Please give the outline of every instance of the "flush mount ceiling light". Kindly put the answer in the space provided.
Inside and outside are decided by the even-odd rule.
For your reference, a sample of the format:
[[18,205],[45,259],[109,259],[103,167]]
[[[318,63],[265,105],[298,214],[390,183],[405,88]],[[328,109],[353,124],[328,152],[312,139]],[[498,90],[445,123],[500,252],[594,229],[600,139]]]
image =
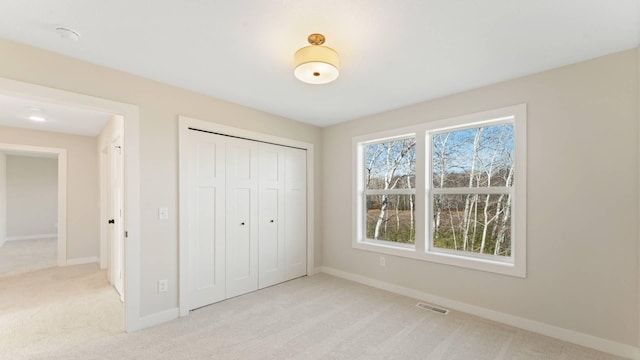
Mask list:
[[37,122],[45,122],[46,120],[46,118],[42,116],[38,115],[31,115],[30,117],[29,115],[29,120]]
[[339,76],[339,57],[336,51],[328,47],[322,45],[325,41],[325,37],[321,34],[310,34],[308,40],[311,46],[307,46],[300,49],[294,54],[294,64],[295,68],[294,73],[299,80],[310,84],[325,84],[333,81]]
[[57,26],[56,31],[63,39],[74,41],[78,41],[80,38],[80,33],[72,29],[64,27],[58,27]]

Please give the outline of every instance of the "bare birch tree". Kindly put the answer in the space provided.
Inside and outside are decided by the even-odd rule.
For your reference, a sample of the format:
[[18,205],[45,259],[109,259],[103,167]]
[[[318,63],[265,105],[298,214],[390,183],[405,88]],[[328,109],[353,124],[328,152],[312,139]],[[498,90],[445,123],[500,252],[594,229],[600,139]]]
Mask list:
[[[434,155],[437,165],[438,170],[439,170],[437,187],[442,188],[444,187],[445,175],[447,170],[446,166],[447,154],[447,142],[451,134],[450,133],[434,135]],[[437,234],[440,227],[443,205],[440,198],[434,198],[435,204],[434,234]]]
[[[465,202],[463,224],[462,223],[463,232],[462,234],[463,238],[463,250],[467,252],[469,244],[469,230],[472,222],[471,220],[472,210],[475,206],[477,202],[477,194],[468,194]],[[469,182],[468,187],[473,189],[473,184],[476,174],[475,175],[478,158],[478,149],[480,142],[480,140],[484,127],[476,128],[476,132],[474,137],[472,153],[471,164],[469,171]]]
[[[508,123],[436,134],[432,138],[432,165],[433,187],[444,190],[453,189],[451,193],[440,191],[433,196],[433,246],[458,250],[506,256],[510,255],[511,203],[510,192],[498,193],[486,193],[484,189],[496,187],[507,188],[513,185],[513,127]],[[469,189],[466,194],[460,189]]]
[[[371,185],[375,179],[382,184],[376,184],[375,189],[390,190],[398,188],[399,184],[405,182],[410,189],[410,176],[415,174],[411,172],[414,160],[413,157],[408,155],[415,152],[415,138],[410,138],[377,144],[371,147],[372,153],[368,155],[368,184]],[[380,205],[373,233],[373,239],[380,239],[382,233],[388,233],[388,218],[387,213],[392,205],[395,211],[396,229],[398,233],[401,226],[400,221],[400,200],[398,199],[392,204],[390,202],[390,195],[385,193],[380,196]],[[398,169],[406,165],[404,173],[399,176]],[[413,216],[413,205],[411,198],[410,211],[412,218]],[[413,227],[413,218],[411,220],[411,227]],[[411,228],[410,233],[414,233]],[[376,173],[374,177],[374,168]],[[383,157],[382,161],[379,159]]]

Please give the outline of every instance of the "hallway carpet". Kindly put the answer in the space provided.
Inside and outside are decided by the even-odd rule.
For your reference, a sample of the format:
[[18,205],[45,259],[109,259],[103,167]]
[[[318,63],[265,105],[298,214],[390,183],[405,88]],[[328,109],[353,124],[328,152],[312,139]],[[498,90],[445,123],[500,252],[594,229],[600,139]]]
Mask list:
[[57,266],[57,238],[48,238],[46,239],[18,240],[14,241],[6,241],[4,245],[0,247],[0,278],[18,275],[37,270]]

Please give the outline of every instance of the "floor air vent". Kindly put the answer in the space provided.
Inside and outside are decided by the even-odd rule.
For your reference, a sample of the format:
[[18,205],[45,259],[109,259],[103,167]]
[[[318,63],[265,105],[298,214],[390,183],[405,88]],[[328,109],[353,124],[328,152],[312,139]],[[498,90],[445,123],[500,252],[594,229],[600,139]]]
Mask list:
[[415,305],[420,308],[432,311],[443,315],[447,315],[449,311],[449,310],[428,304],[420,302]]

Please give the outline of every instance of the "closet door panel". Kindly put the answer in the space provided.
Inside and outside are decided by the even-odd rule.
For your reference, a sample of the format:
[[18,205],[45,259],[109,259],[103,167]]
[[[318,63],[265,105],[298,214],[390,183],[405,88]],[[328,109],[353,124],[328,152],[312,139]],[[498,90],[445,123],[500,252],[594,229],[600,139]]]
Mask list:
[[193,309],[225,299],[225,150],[225,138],[209,134],[191,133],[190,138],[188,173],[187,179],[189,203],[188,212],[188,229],[189,239],[188,254],[190,270],[187,286],[190,293],[190,301],[189,308]]
[[193,132],[190,136],[188,174],[188,236],[187,257],[189,261],[189,274],[185,285],[189,292],[189,308],[193,309],[302,276],[307,274],[307,204],[306,151],[287,147],[205,133]]
[[258,234],[257,207],[258,203],[257,194],[258,177],[257,160],[257,144],[253,142],[228,138],[226,149],[226,236],[226,297],[229,298],[258,289]]
[[285,281],[298,277],[306,275],[307,265],[307,204],[306,200],[307,196],[306,191],[306,150],[287,148],[285,159],[285,230]]
[[251,257],[251,236],[250,225],[251,213],[249,205],[251,201],[251,189],[245,188],[237,188],[228,192],[227,198],[229,202],[227,206],[228,228],[228,236],[227,259],[229,264],[228,269],[228,279],[235,281],[242,281],[250,278],[252,274]]
[[216,191],[215,187],[199,187],[196,191],[198,218],[196,227],[197,235],[193,255],[195,259],[194,265],[198,270],[195,280],[196,289],[200,290],[209,287],[215,286],[216,282],[216,256],[215,232],[216,228],[215,223],[215,206],[213,206],[216,202]]
[[259,261],[259,288],[270,286],[284,281],[284,222],[280,220],[284,218],[284,167],[285,147],[266,144],[259,144]]

